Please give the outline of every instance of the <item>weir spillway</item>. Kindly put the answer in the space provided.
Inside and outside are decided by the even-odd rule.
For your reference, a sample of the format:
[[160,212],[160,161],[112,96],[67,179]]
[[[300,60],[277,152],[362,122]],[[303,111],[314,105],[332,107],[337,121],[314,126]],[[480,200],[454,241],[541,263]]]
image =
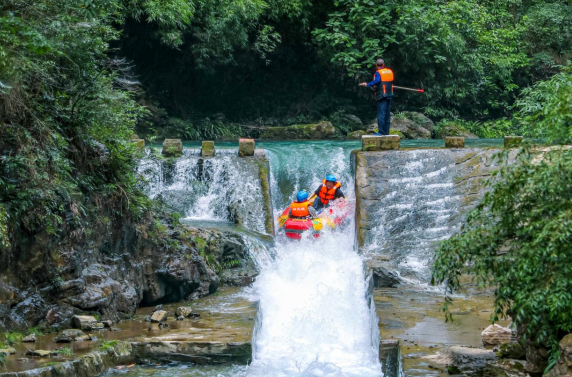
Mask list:
[[498,167],[494,156],[498,149],[469,148],[463,149],[426,148],[376,152],[355,151],[358,143],[329,142],[282,142],[257,144],[265,150],[263,159],[241,159],[236,156],[236,149],[218,150],[216,158],[202,159],[194,149],[186,149],[182,158],[167,163],[149,158],[142,163],[140,171],[149,176],[151,196],[159,197],[196,226],[206,223],[236,223],[255,233],[242,235],[253,240],[259,234],[272,234],[273,228],[268,226],[290,202],[299,189],[314,191],[326,174],[334,174],[343,182],[342,189],[355,210],[355,221],[343,231],[329,234],[316,241],[291,242],[278,234],[274,243],[256,247],[251,253],[259,273],[255,283],[243,293],[258,305],[258,313],[253,332],[251,364],[246,367],[234,367],[220,376],[298,376],[313,375],[336,376],[397,376],[401,374],[398,360],[389,365],[379,360],[380,334],[372,292],[372,273],[377,286],[387,286],[383,278],[388,274],[395,279],[390,286],[405,285],[413,289],[436,290],[428,286],[433,253],[439,242],[458,231],[467,213],[485,195],[484,183]]

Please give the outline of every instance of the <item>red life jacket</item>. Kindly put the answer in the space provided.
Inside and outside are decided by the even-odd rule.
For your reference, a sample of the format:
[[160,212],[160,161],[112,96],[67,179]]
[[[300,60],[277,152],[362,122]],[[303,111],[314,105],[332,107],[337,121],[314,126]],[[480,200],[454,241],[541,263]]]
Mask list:
[[323,184],[319,193],[319,196],[323,204],[326,205],[330,202],[329,201],[333,200],[337,189],[341,188],[341,184],[340,182],[336,182],[334,186],[332,187],[333,188],[328,190],[326,186],[326,181],[324,178],[323,183]]
[[310,215],[308,207],[313,203],[310,201],[306,201],[304,202],[293,202],[290,207],[291,211],[292,217],[306,217]]
[[[376,88],[374,94],[376,100],[380,100],[384,98],[390,98],[394,95],[393,91],[393,87],[394,75],[392,70],[388,68],[382,68],[376,71],[380,76],[381,82]],[[375,73],[374,75],[374,81],[375,79]]]

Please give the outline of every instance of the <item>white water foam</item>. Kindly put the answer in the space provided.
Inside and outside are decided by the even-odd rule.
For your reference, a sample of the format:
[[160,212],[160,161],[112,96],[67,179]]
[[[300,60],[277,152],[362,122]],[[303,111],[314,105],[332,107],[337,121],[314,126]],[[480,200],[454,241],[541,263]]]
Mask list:
[[370,307],[362,260],[353,248],[353,236],[347,233],[335,233],[325,234],[318,240],[305,239],[299,242],[278,243],[276,260],[262,271],[254,286],[259,303],[259,316],[254,338],[254,359],[248,373],[253,376],[382,376],[381,367],[378,358],[379,336],[375,314]]

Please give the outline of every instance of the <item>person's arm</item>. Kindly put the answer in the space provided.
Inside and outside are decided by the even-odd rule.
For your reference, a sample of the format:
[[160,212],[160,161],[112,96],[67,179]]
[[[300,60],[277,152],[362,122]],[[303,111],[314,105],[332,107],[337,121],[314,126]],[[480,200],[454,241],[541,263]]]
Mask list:
[[343,198],[345,198],[345,196],[342,191],[341,189],[337,189],[334,195],[334,199]]
[[316,191],[315,189],[314,195],[316,195],[318,197],[321,190],[321,185]]
[[315,218],[317,217],[317,213],[316,209],[312,206],[310,206],[308,207],[309,213],[311,218]]
[[364,82],[359,84],[361,86],[367,87],[371,87],[377,85],[381,83],[381,78],[379,72],[376,72],[374,76],[374,80],[368,83]]

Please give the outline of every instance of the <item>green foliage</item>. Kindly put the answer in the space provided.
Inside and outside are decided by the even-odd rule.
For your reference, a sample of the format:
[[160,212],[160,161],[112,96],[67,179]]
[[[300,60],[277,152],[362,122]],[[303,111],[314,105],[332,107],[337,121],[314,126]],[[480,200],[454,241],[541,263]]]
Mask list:
[[563,68],[561,73],[555,75],[548,80],[540,82],[533,86],[524,90],[522,95],[516,103],[515,106],[518,111],[518,119],[523,125],[527,136],[546,138],[550,142],[561,144],[572,143],[572,113],[570,110],[570,103],[572,103],[572,65],[568,65],[567,67]]
[[28,334],[33,334],[37,336],[38,337],[44,335],[43,331],[41,330],[37,327],[30,327],[32,328],[28,329]]
[[7,332],[9,333],[0,334],[0,344],[3,344],[2,343],[6,345],[11,346],[21,343],[22,339],[24,338],[24,334],[17,332]]
[[[495,321],[509,315],[519,327],[526,329],[526,337],[536,343],[546,345],[551,349],[550,356],[553,364],[558,355],[558,342],[561,334],[572,332],[572,255],[569,250],[572,239],[572,150],[556,146],[540,150],[526,144],[513,160],[507,150],[499,156],[503,165],[496,179],[488,183],[491,189],[469,217],[461,232],[442,244],[437,251],[433,275],[433,283],[445,283],[448,295],[460,288],[460,275],[470,274],[480,287],[490,286],[495,288],[495,309],[491,319]],[[520,109],[519,117],[530,130],[533,123],[538,125],[538,131],[550,142],[569,143],[572,109],[569,105],[571,98],[569,70],[565,70],[562,74],[525,92],[518,105]],[[541,104],[534,104],[529,97],[544,99]],[[449,297],[444,308],[446,312],[451,302]]]
[[62,348],[55,350],[54,353],[56,353],[61,356],[66,357],[71,357],[73,356],[73,352],[71,348],[69,347],[62,347]]
[[[480,121],[470,121],[459,119],[450,120],[446,119],[440,121],[435,125],[434,134],[438,137],[442,137],[443,131],[448,129],[450,137],[451,136],[461,135],[461,131],[467,131],[472,133],[480,138],[486,138],[491,139],[498,138],[502,138],[507,135],[522,135],[526,132],[519,123],[513,119],[501,118],[502,119],[491,120],[482,122]],[[455,129],[458,130],[459,134],[453,135],[450,131]]]
[[0,94],[0,219],[0,238],[2,247],[9,248],[11,235],[22,231],[29,234],[44,233],[54,236],[71,235],[79,237],[90,232],[88,222],[102,212],[108,212],[117,219],[125,216],[140,217],[148,210],[150,201],[139,189],[140,180],[136,172],[135,148],[129,140],[136,122],[145,112],[134,100],[134,93],[124,86],[125,66],[122,62],[108,57],[109,45],[119,34],[114,25],[122,21],[121,4],[112,0],[63,2],[54,0],[27,2],[9,0],[3,4],[0,22],[3,41],[1,49],[0,80],[6,85]]
[[100,350],[105,351],[112,349],[118,344],[118,341],[116,340],[107,340],[100,342],[100,343],[98,347]]

